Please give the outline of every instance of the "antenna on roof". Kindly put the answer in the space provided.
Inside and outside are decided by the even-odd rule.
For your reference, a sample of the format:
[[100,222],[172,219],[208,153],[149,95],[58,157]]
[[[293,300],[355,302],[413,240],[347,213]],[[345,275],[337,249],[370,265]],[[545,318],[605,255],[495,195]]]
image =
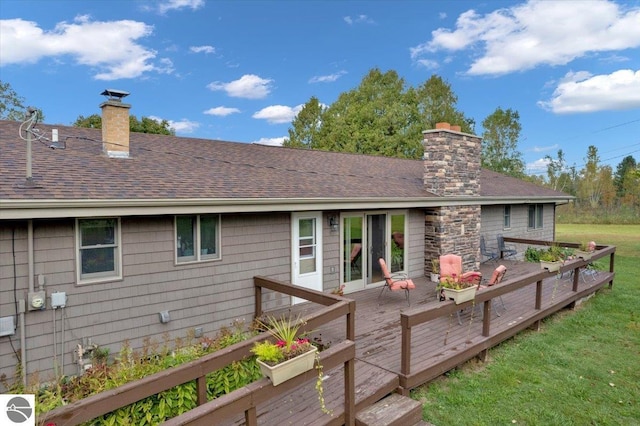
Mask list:
[[112,101],[121,102],[123,98],[129,95],[130,94],[129,92],[113,89],[105,89],[101,94],[101,95],[106,96],[108,96],[108,100]]

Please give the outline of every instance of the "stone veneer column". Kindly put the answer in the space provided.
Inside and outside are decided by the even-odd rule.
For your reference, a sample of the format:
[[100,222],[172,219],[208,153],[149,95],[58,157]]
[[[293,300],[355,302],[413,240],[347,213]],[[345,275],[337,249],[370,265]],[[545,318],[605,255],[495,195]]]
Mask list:
[[[462,133],[459,126],[451,126],[447,123],[437,123],[436,129],[423,132],[424,158],[424,189],[444,198],[455,198],[455,205],[449,205],[428,210],[425,217],[425,273],[431,272],[431,259],[436,258],[443,254],[452,253],[462,256],[464,270],[479,269],[480,206],[476,204],[464,204],[465,198],[472,199],[480,195],[480,176],[481,140],[478,136]],[[454,204],[453,200],[443,200],[443,204]]]

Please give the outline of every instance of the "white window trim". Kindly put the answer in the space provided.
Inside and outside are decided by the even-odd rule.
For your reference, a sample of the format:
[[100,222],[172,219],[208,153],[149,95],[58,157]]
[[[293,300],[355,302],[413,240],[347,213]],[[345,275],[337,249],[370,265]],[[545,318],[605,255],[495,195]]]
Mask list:
[[[504,205],[503,208],[503,230],[506,230],[511,229],[512,212],[513,210],[510,205]],[[507,217],[506,210],[507,212],[507,207],[509,211],[508,219],[509,217],[509,225],[507,226],[505,225],[505,221]]]
[[[178,215],[174,216],[174,246],[173,250],[174,254],[174,261],[175,265],[185,265],[189,264],[216,261],[221,260],[221,215],[211,214],[194,214],[190,215]],[[190,260],[179,260],[182,258],[178,256],[177,248],[178,246],[177,223],[177,219],[180,217],[196,217],[196,233],[194,253],[194,259]],[[216,229],[216,240],[217,254],[202,258],[201,248],[200,221],[201,216],[211,216],[217,218]]]
[[[122,271],[122,249],[121,226],[121,219],[118,217],[98,217],[94,218],[76,218],[75,228],[76,240],[76,281],[78,285],[108,282],[122,280],[123,276]],[[80,221],[85,220],[95,220],[97,219],[116,219],[116,231],[114,236],[115,240],[114,244],[115,256],[115,270],[112,275],[105,275],[110,273],[106,272],[99,274],[93,274],[93,276],[82,279],[81,250],[82,244],[80,226]]]
[[[533,204],[529,204],[527,208],[527,227],[528,231],[534,231],[544,229],[544,204],[538,203]],[[534,226],[532,227],[529,226],[530,222],[529,211],[530,206],[534,206]],[[540,223],[538,222],[538,218],[540,218]]]

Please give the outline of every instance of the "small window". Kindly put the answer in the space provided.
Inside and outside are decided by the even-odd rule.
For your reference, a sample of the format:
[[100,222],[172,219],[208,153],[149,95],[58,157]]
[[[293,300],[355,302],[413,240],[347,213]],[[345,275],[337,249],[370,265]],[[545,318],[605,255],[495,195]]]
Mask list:
[[78,219],[76,223],[76,233],[78,252],[77,259],[78,283],[107,281],[122,278],[121,270],[120,225],[119,219],[113,218],[102,218],[98,219]]
[[528,229],[538,229],[543,228],[543,204],[537,204],[533,205],[529,205],[528,214]]
[[503,229],[507,229],[511,228],[511,207],[510,205],[506,205],[504,206],[504,210]]
[[195,215],[193,216],[176,216],[175,222],[176,236],[176,257],[178,263],[191,262],[218,259],[220,258],[219,247],[219,224],[220,220],[219,215]]

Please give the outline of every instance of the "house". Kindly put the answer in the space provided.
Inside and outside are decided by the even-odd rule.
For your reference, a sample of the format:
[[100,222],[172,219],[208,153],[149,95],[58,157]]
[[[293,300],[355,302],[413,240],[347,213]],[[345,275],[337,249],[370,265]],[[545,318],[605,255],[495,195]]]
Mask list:
[[[429,275],[432,258],[448,251],[462,255],[467,269],[479,266],[479,237],[495,242],[495,234],[550,240],[554,237],[554,206],[570,201],[570,196],[480,168],[481,139],[446,123],[424,132],[425,155],[422,161],[128,132],[129,105],[122,101],[126,92],[104,91],[110,97],[102,104],[103,130],[0,121],[0,372],[13,378],[19,360],[26,374],[78,374],[86,363],[82,352],[96,344],[117,352],[125,339],[135,348],[141,347],[144,338],[210,334],[237,319],[250,320],[253,312],[253,276],[261,275],[326,292],[344,283],[346,293],[383,285],[377,259],[384,256],[394,272],[403,270],[413,277]],[[272,308],[301,302],[270,294],[265,300]]]

